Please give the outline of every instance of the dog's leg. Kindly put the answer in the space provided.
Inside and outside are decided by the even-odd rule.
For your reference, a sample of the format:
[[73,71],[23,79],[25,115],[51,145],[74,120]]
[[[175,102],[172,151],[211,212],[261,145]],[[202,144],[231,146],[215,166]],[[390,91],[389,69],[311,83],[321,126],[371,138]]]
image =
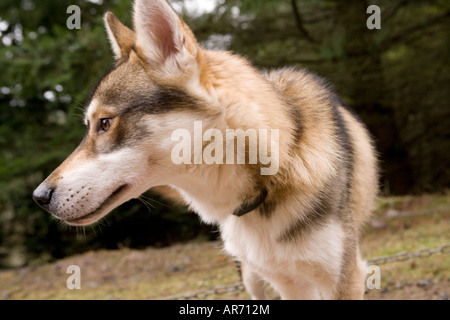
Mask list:
[[362,300],[364,297],[365,285],[365,281],[367,274],[367,264],[361,259],[359,254],[355,254],[353,261],[349,262],[349,267],[345,268],[345,273],[341,275],[341,278],[337,286],[337,290],[333,296],[333,299],[347,300]]
[[309,280],[303,277],[293,278],[291,277],[281,276],[275,278],[270,282],[274,288],[280,295],[283,300],[317,300],[322,299],[318,288],[316,284]]
[[249,266],[246,264],[241,263],[241,270],[242,280],[246,289],[250,294],[253,300],[264,300],[268,299],[266,291],[266,284],[263,278],[258,274]]

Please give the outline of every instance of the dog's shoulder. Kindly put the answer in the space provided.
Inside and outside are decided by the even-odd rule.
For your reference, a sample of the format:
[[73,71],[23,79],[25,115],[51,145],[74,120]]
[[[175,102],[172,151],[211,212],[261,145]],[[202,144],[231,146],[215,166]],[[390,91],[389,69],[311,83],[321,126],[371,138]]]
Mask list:
[[289,67],[282,68],[263,72],[264,75],[276,90],[286,98],[290,99],[294,99],[301,102],[301,100],[306,101],[312,99],[317,100],[314,106],[317,107],[317,104],[323,104],[328,101],[339,103],[338,101],[334,101],[337,97],[332,87],[324,78],[313,72],[312,72],[305,68]]

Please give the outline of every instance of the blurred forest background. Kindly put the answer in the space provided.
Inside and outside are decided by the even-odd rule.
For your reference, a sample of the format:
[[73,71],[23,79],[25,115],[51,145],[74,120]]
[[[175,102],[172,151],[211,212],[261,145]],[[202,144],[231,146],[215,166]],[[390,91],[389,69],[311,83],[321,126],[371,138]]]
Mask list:
[[[423,1],[405,0],[392,1],[282,0],[171,0],[172,4],[183,16],[203,46],[210,49],[231,50],[248,57],[258,68],[265,69],[287,66],[305,67],[327,78],[346,103],[354,108],[368,126],[376,140],[382,168],[381,182],[383,195],[443,192],[450,186],[450,89],[450,0]],[[131,26],[131,1],[107,0],[1,0],[0,8],[0,269],[47,261],[94,248],[162,246],[193,238],[211,239],[217,237],[215,229],[199,223],[197,216],[154,195],[150,212],[143,203],[133,200],[117,209],[98,225],[80,229],[65,227],[37,206],[31,198],[32,191],[81,141],[85,129],[81,122],[85,99],[99,78],[113,63],[112,55],[103,24],[103,13],[112,10],[126,25]],[[381,30],[368,30],[366,8],[372,3],[381,7]],[[68,30],[66,8],[73,3],[81,7],[81,30]]]

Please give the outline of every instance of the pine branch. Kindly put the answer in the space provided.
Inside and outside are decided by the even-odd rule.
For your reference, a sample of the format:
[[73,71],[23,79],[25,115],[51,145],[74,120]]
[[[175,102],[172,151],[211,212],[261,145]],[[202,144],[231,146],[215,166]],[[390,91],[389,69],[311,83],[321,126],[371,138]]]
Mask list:
[[305,28],[300,14],[298,8],[296,0],[291,0],[292,9],[297,26],[298,29],[303,36],[311,43],[316,43],[316,41],[309,33]]

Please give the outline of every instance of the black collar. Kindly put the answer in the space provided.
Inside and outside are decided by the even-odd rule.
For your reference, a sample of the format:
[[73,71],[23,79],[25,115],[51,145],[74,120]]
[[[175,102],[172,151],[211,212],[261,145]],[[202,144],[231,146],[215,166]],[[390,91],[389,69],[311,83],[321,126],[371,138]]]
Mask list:
[[266,189],[263,189],[259,195],[254,199],[247,199],[242,203],[240,207],[236,208],[233,213],[233,215],[240,217],[254,210],[264,202],[268,194]]

